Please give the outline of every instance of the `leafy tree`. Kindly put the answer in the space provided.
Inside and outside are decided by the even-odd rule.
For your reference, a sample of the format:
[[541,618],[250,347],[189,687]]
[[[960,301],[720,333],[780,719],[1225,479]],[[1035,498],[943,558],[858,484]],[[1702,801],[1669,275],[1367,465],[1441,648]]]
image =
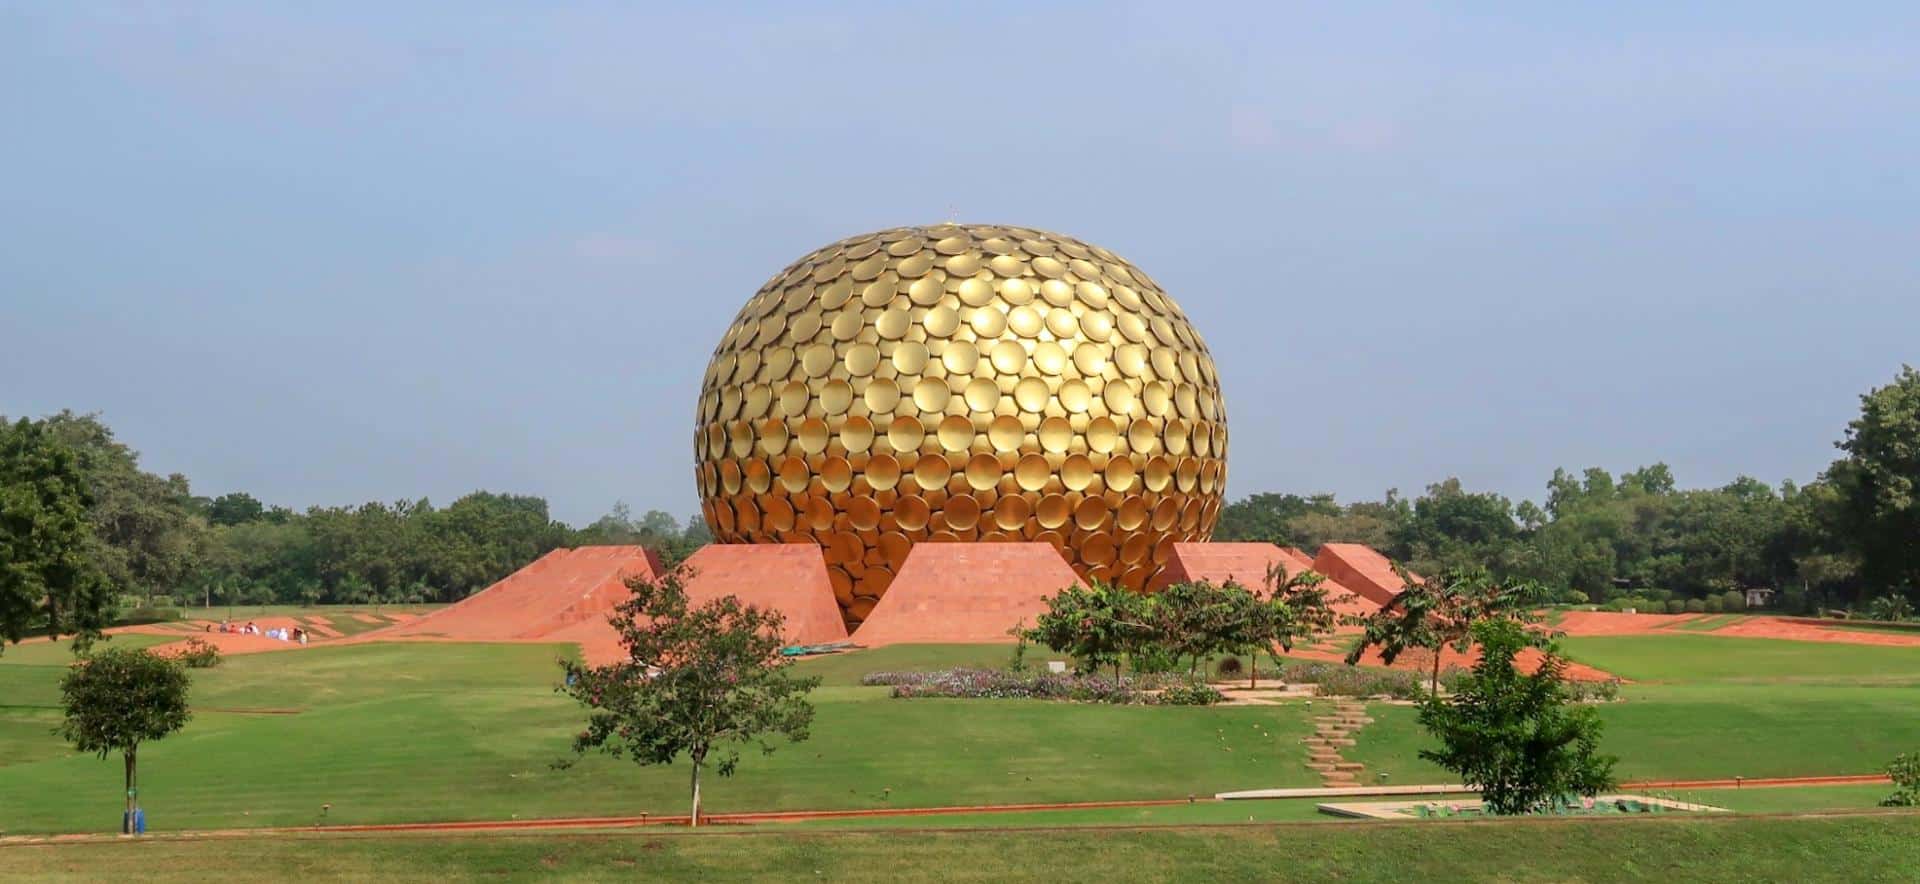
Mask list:
[[266,512],[264,505],[256,498],[243,492],[234,492],[215,498],[209,503],[207,514],[208,521],[215,525],[237,525],[262,519]]
[[1296,643],[1310,640],[1333,629],[1336,618],[1327,601],[1323,575],[1311,570],[1303,570],[1289,577],[1282,565],[1276,564],[1269,568],[1265,577],[1265,593],[1252,598],[1248,631],[1240,636],[1230,636],[1229,646],[1237,652],[1247,654],[1250,659],[1250,687],[1257,687],[1257,652],[1265,652],[1279,667],[1281,654],[1291,652]]
[[1365,629],[1345,659],[1349,665],[1357,664],[1369,647],[1377,648],[1383,661],[1391,666],[1404,652],[1417,648],[1431,652],[1430,692],[1437,693],[1442,652],[1449,646],[1464,654],[1471,646],[1474,625],[1499,618],[1526,624],[1532,619],[1525,608],[1539,593],[1532,584],[1498,582],[1483,568],[1470,567],[1446,571],[1425,579],[1416,578],[1396,563],[1394,567],[1405,585],[1393,600],[1358,622]]
[[1902,753],[1888,765],[1887,774],[1897,788],[1894,794],[1881,801],[1881,806],[1894,807],[1913,807],[1920,806],[1920,753]]
[[1898,594],[1889,594],[1874,599],[1868,608],[1868,616],[1875,620],[1890,622],[1902,621],[1913,617],[1914,608],[1912,604],[1905,596]]
[[633,595],[618,606],[608,620],[619,633],[627,658],[598,667],[563,659],[566,683],[557,689],[589,708],[587,727],[572,740],[576,755],[595,750],[644,765],[669,764],[683,755],[692,763],[690,824],[699,825],[702,772],[710,763],[721,776],[731,776],[737,769],[742,744],[756,743],[769,755],[775,747],[765,737],[779,733],[794,742],[805,741],[814,712],[805,695],[820,683],[818,677],[798,678],[790,673],[791,660],[782,656],[784,616],[744,604],[731,595],[690,607],[683,572],[676,569],[655,582],[637,578],[627,581]]
[[81,649],[105,625],[112,597],[95,561],[97,546],[87,519],[91,497],[72,451],[30,420],[22,419],[10,427],[0,422],[0,652],[8,642],[19,642],[36,624],[44,622],[52,635],[76,633]]
[[1035,627],[1028,633],[1032,640],[1075,659],[1078,672],[1090,672],[1111,663],[1117,681],[1120,673],[1120,661],[1126,654],[1155,640],[1151,604],[1148,597],[1096,580],[1091,588],[1074,585],[1047,599],[1048,611],[1037,616]]
[[174,594],[196,567],[195,553],[207,526],[194,501],[186,477],[178,474],[162,477],[139,469],[138,454],[120,441],[96,415],[78,415],[66,410],[39,422],[48,433],[73,449],[92,499],[88,513],[99,543],[97,559],[115,591],[143,595]]
[[1577,794],[1590,797],[1614,785],[1612,767],[1617,759],[1597,752],[1603,724],[1591,708],[1574,707],[1564,684],[1564,661],[1550,650],[1534,675],[1521,675],[1513,664],[1518,651],[1533,643],[1520,623],[1497,618],[1475,624],[1471,635],[1481,647],[1481,658],[1448,699],[1430,693],[1420,704],[1418,720],[1442,745],[1438,750],[1421,750],[1420,756],[1458,774],[1464,784],[1479,789],[1485,809],[1500,816],[1541,811],[1558,797]]
[[1150,597],[1150,620],[1154,641],[1177,659],[1184,658],[1189,661],[1189,673],[1194,672],[1204,660],[1216,654],[1231,652],[1228,643],[1237,621],[1244,619],[1251,606],[1241,603],[1239,596],[1252,597],[1246,588],[1230,583],[1225,588],[1204,580],[1169,585]]
[[137,753],[142,743],[161,739],[181,729],[190,718],[187,701],[189,678],[182,664],[137,648],[114,648],[84,658],[71,667],[60,683],[65,718],[59,732],[80,751],[96,753],[103,759],[116,750],[122,754],[124,764],[127,825],[138,806]]
[[1837,444],[1847,455],[1830,467],[1826,475],[1839,492],[1839,528],[1860,554],[1862,576],[1873,586],[1887,588],[1920,584],[1920,522],[1920,372],[1906,365],[1892,383],[1861,396],[1861,415],[1849,424],[1845,439]]

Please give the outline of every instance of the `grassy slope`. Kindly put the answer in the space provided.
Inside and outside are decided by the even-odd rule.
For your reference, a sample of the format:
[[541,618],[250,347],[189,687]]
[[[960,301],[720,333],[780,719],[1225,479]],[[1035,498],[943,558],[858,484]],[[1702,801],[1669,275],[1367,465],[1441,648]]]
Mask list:
[[[1794,776],[1878,772],[1897,753],[1915,750],[1920,728],[1920,650],[1905,648],[1675,634],[1652,636],[1587,637],[1562,640],[1569,655],[1636,681],[1622,690],[1626,701],[1599,707],[1607,726],[1603,748],[1622,759],[1615,771],[1624,779]],[[1417,750],[1430,746],[1410,707],[1375,704],[1369,709],[1376,722],[1363,730],[1347,757],[1366,764],[1370,775],[1386,770],[1392,782],[1444,782],[1445,772],[1417,758]]]
[[[580,713],[553,689],[557,645],[366,644],[232,657],[219,668],[196,673],[196,718],[186,731],[142,749],[143,799],[156,828],[311,824],[327,802],[333,823],[683,812],[686,766],[650,769],[594,756],[565,771],[553,770]],[[915,656],[988,662],[1006,649],[948,648],[930,652],[902,649],[806,662],[831,682],[816,693],[817,716],[810,742],[746,757],[740,779],[709,783],[711,810],[898,806],[1171,797],[1256,785],[1313,783],[1299,739],[1309,728],[1305,708],[1177,709],[1065,705],[1018,701],[890,700],[885,688],[854,687],[860,672],[906,664]],[[117,763],[71,755],[46,735],[34,760],[0,768],[0,829],[14,832],[100,829],[109,825],[120,772]],[[14,709],[0,719],[17,723],[51,710]],[[303,710],[293,715],[243,714],[214,710]]]
[[1041,878],[1063,882],[1268,880],[1419,881],[1751,881],[1904,881],[1920,866],[1920,814],[1824,819],[1751,818],[1624,820],[1603,822],[1254,825],[1207,828],[718,834],[648,831],[613,834],[251,838],[245,840],[122,842],[0,848],[0,857],[12,875],[98,880],[310,879],[319,876],[390,880],[441,880],[482,876],[510,880],[693,880],[998,881]]

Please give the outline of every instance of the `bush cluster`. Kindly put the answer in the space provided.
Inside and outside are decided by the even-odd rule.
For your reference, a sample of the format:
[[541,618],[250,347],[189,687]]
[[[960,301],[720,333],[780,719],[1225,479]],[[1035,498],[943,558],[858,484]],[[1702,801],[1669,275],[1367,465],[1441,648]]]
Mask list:
[[1280,678],[1287,683],[1314,683],[1316,695],[1362,697],[1385,696],[1397,699],[1415,699],[1424,693],[1422,680],[1414,673],[1397,670],[1364,669],[1347,665],[1313,661],[1289,661],[1281,667]]
[[862,685],[892,687],[892,698],[940,697],[970,699],[1033,699],[1125,704],[1170,705],[1210,705],[1225,699],[1221,693],[1208,686],[1164,675],[1138,675],[1116,679],[1099,675],[1063,673],[1018,673],[991,669],[961,668],[919,672],[873,672],[862,677]]
[[216,667],[221,661],[221,652],[218,647],[198,637],[193,637],[186,640],[183,650],[175,657],[188,668],[200,669]]

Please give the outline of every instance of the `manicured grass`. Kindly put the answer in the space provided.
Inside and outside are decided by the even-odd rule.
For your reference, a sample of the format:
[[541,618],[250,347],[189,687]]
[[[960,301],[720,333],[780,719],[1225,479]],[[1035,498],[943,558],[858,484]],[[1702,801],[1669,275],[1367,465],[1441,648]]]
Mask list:
[[693,833],[653,829],[605,834],[499,834],[357,837],[302,836],[205,840],[112,841],[0,848],[10,875],[88,880],[310,880],[317,877],[415,881],[478,878],[510,880],[837,881],[992,881],[1039,879],[1062,882],[1181,881],[1771,881],[1908,881],[1920,863],[1920,814],[1891,814],[1834,818],[1681,817],[1528,823],[1486,821],[1080,830]]
[[[231,656],[218,668],[195,672],[195,717],[184,732],[141,749],[144,802],[155,830],[312,824],[326,803],[333,823],[684,812],[687,766],[648,768],[597,756],[554,770],[582,716],[575,705],[553,692],[561,646],[393,643]],[[1191,708],[1125,707],[1019,701],[892,700],[885,689],[851,686],[862,671],[911,665],[915,652],[895,649],[860,663],[851,655],[806,662],[835,681],[815,694],[817,714],[809,743],[779,746],[771,757],[749,752],[737,780],[710,779],[706,789],[710,811],[942,805],[1175,797],[1266,785],[1312,785],[1300,739],[1310,728],[1305,707]],[[101,831],[117,821],[119,763],[72,755],[50,736],[34,761],[0,767],[0,828],[12,832]],[[1004,658],[1007,648],[940,648],[927,663]]]
[[[51,642],[39,641],[7,646],[0,655],[0,666],[51,666],[63,668],[74,660],[71,640],[64,639]],[[129,633],[105,636],[96,641],[96,648],[143,647],[180,640],[175,636]],[[4,695],[0,695],[0,704],[5,702]]]
[[1633,681],[1687,683],[1693,682],[1842,683],[1920,684],[1920,650],[1915,648],[1687,634],[1643,635],[1570,637],[1560,640],[1564,651],[1573,658]]
[[1747,618],[1742,615],[1734,615],[1722,614],[1707,616],[1677,624],[1668,628],[1679,631],[1690,632],[1710,632]]
[[[1621,779],[1692,779],[1805,776],[1878,773],[1899,752],[1915,751],[1920,734],[1920,688],[1712,684],[1708,685],[1626,685],[1622,701],[1598,706],[1606,726],[1600,748],[1621,758],[1615,769]],[[1435,746],[1419,726],[1412,707],[1375,703],[1368,706],[1374,722],[1358,733],[1358,745],[1345,750],[1346,758],[1365,764],[1369,785],[1385,770],[1391,783],[1451,782],[1450,774],[1416,756],[1419,749]]]

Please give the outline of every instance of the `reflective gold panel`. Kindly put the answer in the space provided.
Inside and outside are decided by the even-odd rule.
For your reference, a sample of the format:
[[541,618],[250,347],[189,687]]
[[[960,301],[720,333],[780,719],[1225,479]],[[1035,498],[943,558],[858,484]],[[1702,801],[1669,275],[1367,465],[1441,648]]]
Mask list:
[[946,224],[865,234],[821,248],[776,273],[741,309],[713,354],[697,404],[694,475],[711,528],[720,542],[818,542],[825,550],[836,597],[852,627],[884,592],[914,542],[1030,539],[1054,544],[1082,577],[1110,579],[1140,591],[1160,572],[1169,543],[1208,539],[1215,524],[1226,482],[1226,412],[1211,355],[1178,306],[1143,272],[1099,246],[1029,228]]

